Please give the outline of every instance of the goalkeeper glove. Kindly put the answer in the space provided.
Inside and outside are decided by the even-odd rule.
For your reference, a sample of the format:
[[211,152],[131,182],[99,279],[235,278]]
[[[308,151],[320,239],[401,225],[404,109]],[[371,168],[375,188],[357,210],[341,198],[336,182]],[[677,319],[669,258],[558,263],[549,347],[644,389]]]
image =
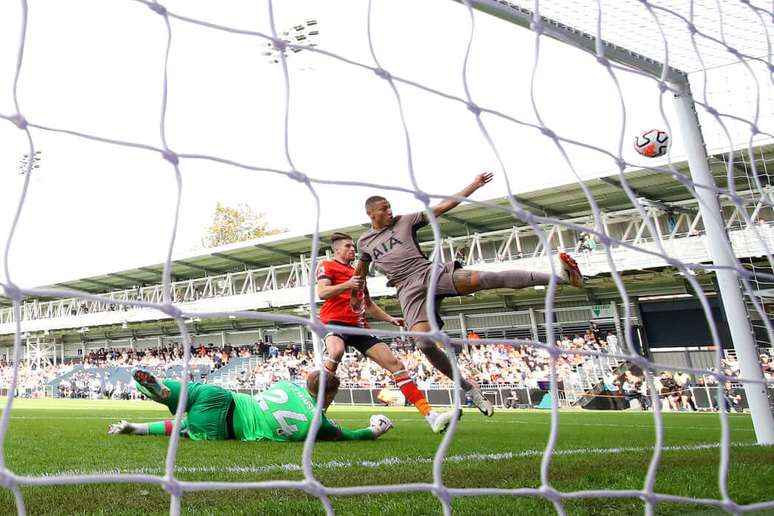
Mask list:
[[120,422],[111,424],[109,425],[108,434],[127,434],[132,432],[132,424],[125,420],[121,420]]
[[137,423],[133,424],[125,420],[122,420],[117,423],[110,424],[108,430],[108,434],[123,434],[144,435],[148,435],[150,432],[148,423]]
[[372,432],[375,438],[379,437],[385,433],[394,426],[390,419],[383,415],[373,415],[370,419],[370,423],[369,428]]

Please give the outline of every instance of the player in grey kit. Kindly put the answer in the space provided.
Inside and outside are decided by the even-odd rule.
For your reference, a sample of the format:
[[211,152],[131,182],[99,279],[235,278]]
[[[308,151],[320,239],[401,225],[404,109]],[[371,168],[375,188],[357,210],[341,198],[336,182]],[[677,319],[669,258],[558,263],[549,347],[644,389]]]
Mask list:
[[[426,212],[420,212],[394,217],[389,202],[382,196],[374,196],[367,199],[365,207],[373,227],[360,237],[357,244],[360,257],[354,276],[360,276],[364,286],[371,261],[388,278],[387,285],[396,287],[406,326],[411,332],[428,332],[432,330],[427,317],[427,291],[431,278],[432,264],[420,249],[417,239],[417,229],[429,223]],[[552,274],[515,270],[493,272],[463,269],[458,261],[441,264],[436,289],[436,322],[443,327],[439,312],[441,300],[446,297],[465,295],[482,290],[501,288],[523,288],[536,285],[548,285]],[[418,346],[435,368],[452,379],[452,366],[447,356],[431,338],[418,338]],[[557,278],[557,283],[583,287],[583,277],[575,261],[568,255],[559,253],[561,270]],[[481,412],[488,416],[493,414],[492,404],[481,392],[477,384],[470,379],[463,378],[461,384]],[[458,197],[467,197],[492,180],[492,173],[478,174],[472,183],[455,195]],[[431,208],[437,218],[457,206],[459,201],[446,199]],[[358,299],[357,291],[352,291],[353,309],[363,302]]]

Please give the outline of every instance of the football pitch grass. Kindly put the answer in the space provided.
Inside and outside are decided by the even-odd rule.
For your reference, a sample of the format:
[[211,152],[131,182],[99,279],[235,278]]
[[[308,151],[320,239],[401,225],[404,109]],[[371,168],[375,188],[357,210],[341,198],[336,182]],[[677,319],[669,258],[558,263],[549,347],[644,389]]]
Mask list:
[[[123,418],[136,422],[159,420],[170,416],[164,407],[145,401],[15,400],[5,445],[6,464],[16,475],[37,476],[64,474],[133,473],[163,475],[168,438],[106,434],[108,424]],[[559,437],[549,476],[552,486],[560,491],[642,489],[656,436],[651,412],[595,412],[570,410],[561,412]],[[393,419],[396,427],[376,442],[318,442],[313,456],[315,477],[327,486],[432,482],[432,460],[441,437],[432,433],[414,408],[331,408],[328,415],[345,427],[366,427],[371,413],[383,412]],[[492,419],[466,409],[444,466],[444,482],[448,487],[533,488],[540,487],[540,461],[549,433],[550,411],[499,410]],[[718,479],[720,424],[718,414],[664,413],[665,446],[655,486],[656,492],[698,498],[720,498]],[[177,456],[177,479],[197,481],[239,481],[300,480],[303,443],[194,442],[182,439]],[[170,495],[157,484],[101,483],[21,487],[28,514],[168,514]],[[774,447],[756,447],[750,415],[733,414],[729,415],[732,443],[728,493],[737,503],[746,504],[774,500]],[[187,492],[182,499],[183,514],[323,514],[320,500],[297,490],[239,490]],[[330,497],[338,514],[441,514],[441,503],[430,493],[397,493],[384,495]],[[515,496],[455,497],[452,506],[455,514],[556,514],[552,504],[543,498]],[[568,514],[641,514],[645,505],[637,498],[595,497],[564,502]],[[675,503],[659,503],[657,514],[721,514],[720,509]],[[12,492],[0,487],[0,515],[16,512]]]

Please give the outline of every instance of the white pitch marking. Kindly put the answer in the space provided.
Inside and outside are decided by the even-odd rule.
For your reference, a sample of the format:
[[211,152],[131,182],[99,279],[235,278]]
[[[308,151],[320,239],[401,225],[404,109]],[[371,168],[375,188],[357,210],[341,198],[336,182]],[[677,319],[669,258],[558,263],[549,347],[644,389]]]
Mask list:
[[[603,423],[579,423],[569,422],[565,421],[560,421],[560,425],[565,426],[584,426],[607,427],[636,428],[653,429],[655,425],[633,425],[625,424]],[[703,431],[716,430],[720,430],[720,426],[672,426],[662,425],[662,428],[666,429],[705,430]],[[484,423],[495,424],[509,423],[524,424],[534,424],[534,421],[513,420],[505,421],[499,421],[485,420]],[[729,428],[735,432],[754,432],[754,429],[744,428],[738,428],[733,426]],[[544,425],[550,422],[545,420]]]
[[[36,420],[56,419],[79,420],[107,420],[114,421],[121,418],[115,416],[111,417],[101,416],[11,416],[11,419]],[[563,420],[560,425],[565,426],[615,427],[653,429],[654,425],[637,425],[606,423],[576,423]],[[548,424],[550,421],[530,421],[510,419],[504,421],[499,419],[494,421],[487,419],[482,423],[495,424]],[[719,430],[720,426],[670,426],[664,425],[663,429],[708,430]],[[390,418],[392,422],[424,424],[423,420],[416,418],[412,419],[404,418]],[[136,421],[157,421],[160,417],[153,417],[143,416],[133,417],[129,414],[129,419]],[[361,419],[337,418],[332,419],[337,422],[365,422]],[[755,429],[731,427],[731,430],[735,432],[754,432]]]
[[[277,472],[302,472],[301,465],[296,463],[286,463],[284,464],[270,464],[258,466],[243,466],[237,465],[226,467],[186,466],[175,466],[175,473],[231,473],[254,474]],[[387,466],[398,466],[428,464],[433,462],[433,457],[402,458],[398,457],[388,457],[383,459],[373,460],[333,460],[315,464],[315,468],[323,469],[376,468]],[[490,462],[523,458],[542,457],[544,449],[534,449],[514,452],[492,453],[474,453],[448,456],[444,461],[448,463]],[[164,474],[164,467],[149,468],[119,469],[94,471],[76,470],[67,470],[55,472],[49,472],[39,475],[28,475],[38,477],[53,477],[59,475],[70,476],[75,475]],[[552,456],[568,456],[590,454],[619,454],[654,451],[652,447],[616,447],[612,448],[587,448],[560,450],[555,450]],[[693,445],[667,446],[662,447],[662,451],[692,451],[720,448],[719,442]],[[756,443],[732,443],[731,447],[758,447]]]

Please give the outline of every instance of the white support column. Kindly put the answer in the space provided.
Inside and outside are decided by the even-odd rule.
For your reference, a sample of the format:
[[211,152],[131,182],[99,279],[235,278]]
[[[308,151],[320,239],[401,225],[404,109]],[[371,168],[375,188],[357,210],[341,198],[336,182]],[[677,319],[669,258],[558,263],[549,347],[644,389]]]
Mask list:
[[33,364],[34,359],[36,355],[32,352],[31,347],[31,340],[29,337],[25,339],[25,363],[28,370]]
[[688,224],[687,219],[687,215],[683,213],[679,215],[675,224],[671,231],[669,236],[669,240],[674,240],[675,237],[677,233],[682,222],[685,221],[687,226]]
[[[547,252],[547,249],[543,247],[542,242],[543,241],[539,241],[533,253],[533,257],[545,256]],[[553,226],[550,230],[546,236],[546,241],[550,246],[552,243],[552,241],[556,232],[556,226]]]
[[[637,245],[641,240],[642,236],[644,232],[647,227],[646,221],[642,219],[639,223],[639,227],[637,231],[634,239],[632,244]],[[649,219],[651,215],[650,211],[647,207],[646,209],[646,214]],[[651,235],[655,238],[656,238],[656,235]]]
[[699,210],[691,223],[691,224],[688,231],[688,236],[692,236],[693,235],[696,230],[697,232],[698,225],[702,220],[703,219],[702,210]]
[[528,309],[530,322],[530,327],[533,340],[536,342],[539,340],[539,335],[537,322],[535,310],[531,307]]
[[653,221],[653,224],[656,230],[657,235],[653,235],[653,237],[658,239],[662,244],[664,240],[659,219],[659,212],[654,209],[649,212]]
[[750,222],[746,225],[746,229],[750,229],[751,228],[751,224],[754,224],[759,215],[760,211],[763,208],[764,202],[762,198],[757,204],[753,212],[750,216]]
[[305,353],[306,351],[306,341],[305,326],[303,325],[299,325],[299,335],[301,350],[301,352]]
[[622,330],[620,315],[616,301],[612,300],[610,303],[611,309],[613,314],[615,331],[616,333],[616,339],[618,344],[618,348],[615,352],[628,351],[628,350],[625,344],[624,333]]
[[630,232],[634,225],[634,220],[630,220],[626,226],[625,226],[623,234],[621,238],[621,241],[626,241],[628,237]]
[[[740,206],[736,205],[735,204],[731,215],[726,222],[725,226],[727,230],[730,229],[733,224],[739,216],[740,208]],[[745,211],[746,213],[746,207],[745,209],[744,207]]]
[[245,277],[242,288],[240,294],[255,294],[254,275],[254,271],[247,271]]
[[[465,339],[467,335],[467,328],[464,314],[460,312],[458,315],[459,322],[460,324],[461,338]],[[469,344],[466,342],[463,348],[465,352],[469,352]]]
[[[320,359],[321,363],[324,358],[323,344],[316,332],[312,331],[312,339],[314,363],[316,364],[318,359],[318,355],[323,355]],[[302,351],[304,351],[305,346],[302,344]]]
[[[715,272],[720,291],[724,310],[739,364],[742,377],[759,381],[764,380],[738,279],[733,269],[720,269]],[[682,89],[682,93],[675,96],[675,107],[688,158],[689,168],[693,181],[698,184],[716,186],[708,164],[708,158],[700,130],[698,119],[688,83],[676,85]],[[696,195],[699,200],[699,209],[703,219],[711,259],[716,266],[733,267],[735,262],[722,218],[719,201],[715,193],[705,188],[696,188]],[[774,420],[764,384],[760,383],[745,383],[744,387],[749,406],[751,410],[754,429],[758,444],[774,444]]]
[[510,251],[510,245],[513,239],[513,230],[509,235],[503,242],[500,246],[496,253],[496,261],[500,262],[506,260],[506,254],[508,261],[512,259]]

